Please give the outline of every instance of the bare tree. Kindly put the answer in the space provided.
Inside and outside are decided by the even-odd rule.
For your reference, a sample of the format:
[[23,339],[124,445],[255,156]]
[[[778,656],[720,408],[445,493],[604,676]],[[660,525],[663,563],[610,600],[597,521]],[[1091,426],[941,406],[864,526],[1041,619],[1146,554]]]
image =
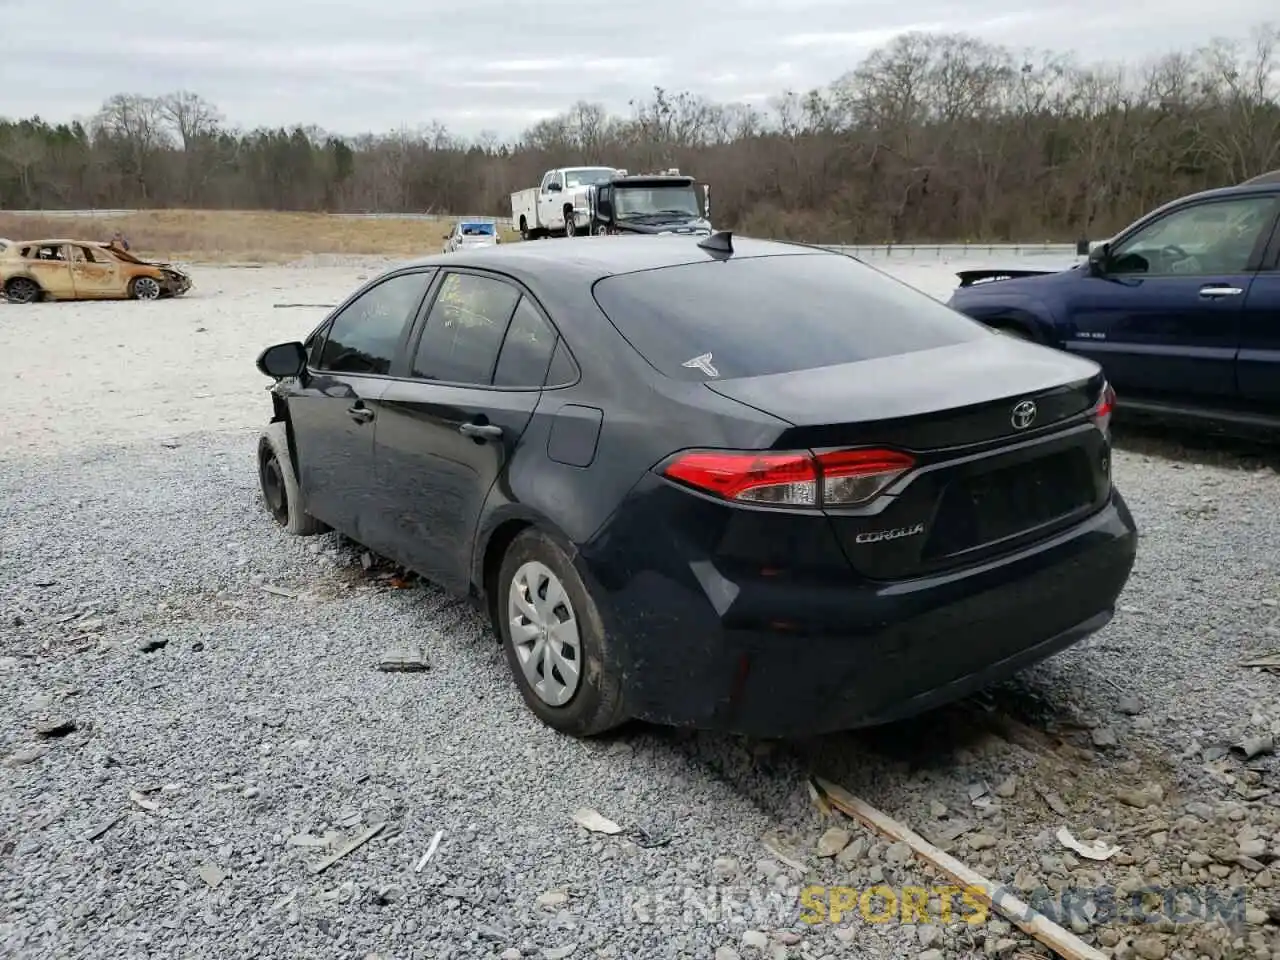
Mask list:
[[767,106],[715,103],[698,94],[658,88],[631,102],[628,116],[615,116],[602,104],[580,101],[511,139],[488,133],[466,140],[440,124],[344,139],[310,126],[243,132],[227,126],[212,103],[187,90],[156,99],[124,94],[109,98],[87,132],[75,124],[51,125],[36,118],[0,123],[0,206],[232,206],[319,210],[508,213],[510,192],[535,184],[548,167],[599,162],[637,170],[676,166],[713,184],[716,221],[746,232],[816,241],[1072,239],[1112,232],[1158,203],[1195,190],[1230,184],[1280,166],[1280,101],[1276,28],[1262,24],[1245,39],[1226,39],[1139,63],[1082,63],[1053,51],[1006,50],[965,34],[906,33],[886,43],[822,89],[783,92]]

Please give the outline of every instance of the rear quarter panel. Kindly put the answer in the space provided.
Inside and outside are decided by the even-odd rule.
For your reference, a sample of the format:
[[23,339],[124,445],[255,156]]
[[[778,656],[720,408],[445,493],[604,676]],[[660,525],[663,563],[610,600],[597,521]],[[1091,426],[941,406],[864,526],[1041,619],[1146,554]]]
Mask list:
[[[787,426],[783,421],[713,392],[698,383],[683,383],[662,378],[618,335],[583,288],[587,301],[556,291],[534,290],[553,319],[572,313],[578,323],[556,321],[573,354],[580,376],[573,386],[544,390],[507,470],[488,496],[477,537],[475,559],[478,571],[491,535],[503,522],[518,519],[539,523],[576,546],[589,542],[651,468],[674,451],[698,446],[764,448]],[[552,436],[560,420],[572,419],[560,427],[581,433],[592,410],[599,411],[599,430],[593,454],[587,466],[560,462],[552,457]]]

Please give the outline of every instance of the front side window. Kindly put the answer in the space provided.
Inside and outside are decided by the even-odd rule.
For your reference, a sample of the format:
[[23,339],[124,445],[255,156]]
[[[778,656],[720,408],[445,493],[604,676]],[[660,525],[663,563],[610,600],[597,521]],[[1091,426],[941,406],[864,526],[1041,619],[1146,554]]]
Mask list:
[[567,190],[583,186],[606,183],[618,174],[611,168],[573,168],[564,170],[565,181],[564,185]]
[[1277,199],[1273,196],[1250,196],[1218,201],[1210,201],[1179,209],[1142,228],[1132,236],[1118,243],[1109,256],[1107,270],[1109,274],[1138,274],[1146,276],[1165,276],[1244,273],[1248,271],[1250,258],[1262,230],[1269,227],[1276,211]]
[[304,345],[308,358],[308,366],[314,369],[319,369],[321,364],[321,356],[328,333],[332,326],[332,323],[326,323],[308,338]]
[[499,349],[521,293],[510,284],[492,277],[450,272],[445,277],[428,316],[413,362],[412,377],[451,383],[490,385]]
[[82,262],[106,264],[111,262],[109,258],[102,252],[92,247],[84,246],[72,246],[72,260],[75,262]]
[[338,314],[331,323],[320,359],[319,369],[339,373],[387,375],[406,328],[416,313],[433,275],[432,271],[395,275],[367,290]]

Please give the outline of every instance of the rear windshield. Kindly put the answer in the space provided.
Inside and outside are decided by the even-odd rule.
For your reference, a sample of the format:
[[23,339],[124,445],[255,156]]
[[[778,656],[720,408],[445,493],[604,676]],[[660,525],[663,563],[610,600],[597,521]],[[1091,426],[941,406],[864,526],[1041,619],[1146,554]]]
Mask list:
[[687,380],[726,379],[783,373],[938,348],[989,336],[989,331],[919,291],[849,257],[834,255],[789,255],[708,261],[604,278],[593,287],[596,300],[615,327],[651,365],[668,377]]
[[461,227],[461,231],[464,236],[492,236],[495,232],[495,225],[492,223],[464,223]]

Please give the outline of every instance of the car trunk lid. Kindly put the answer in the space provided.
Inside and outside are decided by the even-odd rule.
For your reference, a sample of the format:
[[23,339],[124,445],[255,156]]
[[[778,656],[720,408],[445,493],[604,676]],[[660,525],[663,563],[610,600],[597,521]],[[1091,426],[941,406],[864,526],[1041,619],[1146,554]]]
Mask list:
[[1103,506],[1110,492],[1109,438],[1090,417],[1102,392],[1103,378],[1096,365],[1057,352],[994,336],[983,340],[933,350],[771,376],[707,382],[711,390],[792,423],[778,436],[774,449],[822,451],[861,446],[888,447],[912,453],[917,464],[868,505],[825,509],[852,567],[872,579],[903,579],[983,560],[1049,535]]

